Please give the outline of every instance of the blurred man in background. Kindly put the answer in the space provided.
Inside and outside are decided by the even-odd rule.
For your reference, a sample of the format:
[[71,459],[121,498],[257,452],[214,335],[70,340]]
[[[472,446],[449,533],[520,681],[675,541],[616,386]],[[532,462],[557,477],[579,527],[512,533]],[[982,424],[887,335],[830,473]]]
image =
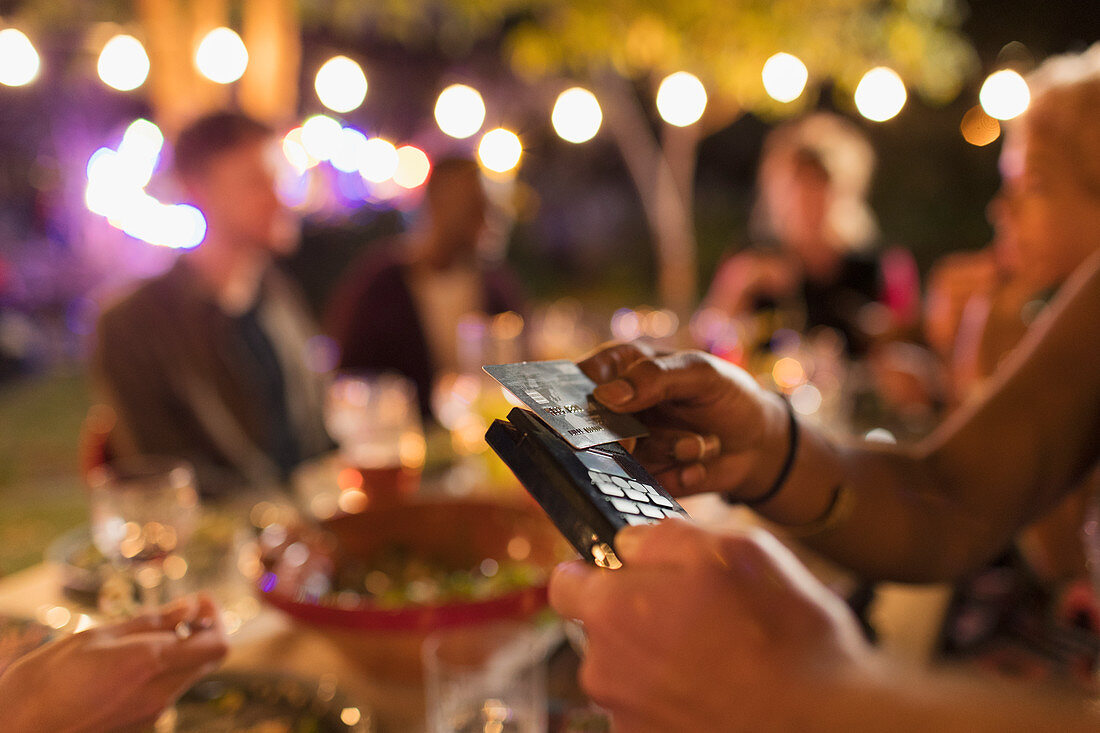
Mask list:
[[189,459],[195,466],[203,494],[223,494],[241,486],[265,486],[285,479],[296,464],[329,446],[322,420],[323,383],[310,366],[306,347],[315,330],[293,285],[272,266],[273,258],[295,246],[289,219],[276,195],[269,153],[271,129],[241,114],[225,112],[202,117],[180,133],[175,149],[175,168],[185,192],[207,219],[206,240],[195,250],[182,256],[168,272],[145,282],[102,314],[96,329],[94,371],[106,402],[118,417],[109,439],[109,455],[159,454]]
[[329,307],[328,330],[341,346],[341,368],[399,372],[416,383],[422,414],[429,414],[432,382],[439,375],[461,369],[459,325],[463,317],[472,313],[496,314],[522,310],[523,299],[515,277],[499,263],[488,263],[480,256],[479,243],[485,230],[488,202],[476,161],[452,157],[437,163],[427,184],[424,225],[393,246],[371,251],[345,278]]

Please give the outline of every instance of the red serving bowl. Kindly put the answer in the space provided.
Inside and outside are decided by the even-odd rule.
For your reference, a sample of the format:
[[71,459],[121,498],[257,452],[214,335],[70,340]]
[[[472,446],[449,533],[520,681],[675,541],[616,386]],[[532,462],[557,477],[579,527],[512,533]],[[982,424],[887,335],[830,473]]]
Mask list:
[[529,563],[546,572],[573,553],[543,513],[534,503],[497,503],[485,500],[452,500],[410,503],[373,508],[361,513],[339,516],[322,524],[327,536],[301,540],[309,550],[308,555],[297,547],[293,563],[284,562],[290,547],[282,547],[282,556],[269,559],[270,570],[257,581],[261,596],[273,606],[324,632],[358,663],[373,672],[404,679],[420,676],[420,644],[434,630],[529,618],[547,606],[546,581],[479,600],[446,601],[434,604],[412,604],[395,608],[379,605],[368,595],[318,593],[316,589],[333,576],[342,563],[354,562],[368,566],[393,547],[407,548],[414,557],[452,558],[457,566],[472,566],[484,559]]

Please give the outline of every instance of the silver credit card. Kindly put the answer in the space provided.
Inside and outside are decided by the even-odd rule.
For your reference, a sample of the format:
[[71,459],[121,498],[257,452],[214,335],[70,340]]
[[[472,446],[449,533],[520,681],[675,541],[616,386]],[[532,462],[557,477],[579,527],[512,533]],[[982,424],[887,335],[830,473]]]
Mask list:
[[483,369],[530,409],[545,423],[575,448],[584,449],[646,435],[647,431],[644,425],[631,415],[614,413],[593,399],[592,393],[596,386],[573,362],[566,360],[485,365]]

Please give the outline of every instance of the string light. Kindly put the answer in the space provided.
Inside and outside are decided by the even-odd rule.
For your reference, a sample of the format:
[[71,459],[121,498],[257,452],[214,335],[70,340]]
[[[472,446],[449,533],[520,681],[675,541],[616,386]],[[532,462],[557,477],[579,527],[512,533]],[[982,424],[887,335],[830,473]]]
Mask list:
[[427,180],[431,167],[430,160],[425,152],[414,146],[406,145],[397,149],[398,165],[393,177],[394,182],[405,189],[414,189],[421,185]]
[[522,155],[522,144],[516,134],[504,128],[497,128],[486,133],[483,137],[478,147],[478,157],[484,167],[493,172],[503,174],[515,169],[518,165]]
[[877,67],[864,74],[855,91],[854,100],[860,114],[872,121],[881,122],[891,119],[899,113],[907,101],[907,95],[903,81],[895,71],[886,67]]
[[305,150],[312,159],[319,161],[326,161],[330,159],[336,150],[343,127],[336,120],[326,115],[314,115],[306,120],[302,126],[301,140]]
[[694,124],[701,118],[707,103],[707,94],[701,81],[689,72],[680,71],[667,76],[659,86],[656,98],[657,109],[663,120],[675,126],[684,127]]
[[567,141],[579,144],[592,139],[597,133],[602,123],[602,111],[596,97],[588,90],[578,87],[573,87],[561,93],[558,97],[553,108],[551,118],[552,125],[559,136]]
[[14,87],[27,85],[37,77],[40,67],[40,58],[29,38],[19,30],[12,28],[8,28],[0,31],[0,83]]
[[316,74],[314,87],[319,99],[325,107],[339,113],[347,113],[359,107],[365,99],[368,89],[368,82],[360,64],[345,56],[336,56],[327,61]]
[[231,29],[224,27],[212,29],[203,39],[196,52],[195,65],[203,76],[217,84],[227,84],[237,81],[245,72],[249,59],[247,49],[238,34]]
[[1000,125],[998,121],[986,113],[980,105],[974,105],[963,117],[960,124],[960,130],[966,142],[979,147],[987,145],[995,141],[1000,135]]
[[445,134],[458,139],[468,138],[480,130],[484,122],[486,111],[483,99],[478,91],[466,85],[456,84],[444,89],[440,94],[434,109],[434,116],[439,127]]
[[761,73],[763,85],[768,95],[777,101],[785,103],[793,101],[801,95],[808,80],[808,71],[804,63],[797,57],[788,53],[777,53],[769,58],[765,63]]
[[1010,120],[1024,113],[1030,104],[1030,91],[1026,82],[1020,74],[1010,69],[1005,69],[992,73],[984,82],[979,93],[979,100],[982,108],[989,116],[1002,121]]
[[382,183],[392,178],[397,170],[399,163],[399,157],[395,146],[389,141],[379,137],[368,139],[364,144],[359,172],[364,179],[373,183]]
[[110,87],[120,91],[130,91],[138,88],[146,81],[150,68],[150,61],[145,49],[138,39],[130,35],[120,34],[110,39],[102,49],[97,62],[97,71],[101,80]]

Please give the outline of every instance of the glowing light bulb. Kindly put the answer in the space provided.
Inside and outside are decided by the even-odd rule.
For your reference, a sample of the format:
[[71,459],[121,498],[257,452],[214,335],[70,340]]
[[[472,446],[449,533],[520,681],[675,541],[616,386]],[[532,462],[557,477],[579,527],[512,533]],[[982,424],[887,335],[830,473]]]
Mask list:
[[330,159],[331,164],[338,170],[349,173],[359,170],[364,160],[366,148],[368,141],[363,133],[353,128],[345,127],[340,132]]
[[8,28],[0,31],[0,83],[9,86],[23,86],[33,81],[39,72],[40,64],[40,58],[32,43],[26,35],[14,28]]
[[1031,97],[1028,85],[1020,74],[1009,68],[992,73],[984,82],[979,93],[980,105],[989,116],[1002,121],[1015,118],[1025,112],[1029,106]]
[[551,117],[552,125],[559,136],[572,143],[584,143],[596,135],[602,123],[603,115],[597,99],[590,91],[579,87],[573,87],[561,93],[556,100]]
[[349,112],[359,107],[364,102],[369,85],[360,64],[345,56],[336,56],[326,62],[316,74],[314,86],[319,99],[324,106],[336,112],[343,113]]
[[657,109],[663,120],[675,126],[685,127],[695,123],[701,118],[707,103],[707,94],[701,81],[690,73],[681,71],[672,74],[664,79],[659,86],[656,98]]
[[227,27],[220,27],[212,30],[203,38],[195,54],[195,64],[199,71],[208,79],[219,84],[228,84],[238,80],[244,74],[249,59],[247,50],[239,35]]
[[980,105],[976,105],[966,112],[960,123],[960,130],[966,142],[979,147],[987,145],[995,141],[1000,135],[1001,130],[999,122],[984,111]]
[[397,149],[398,165],[393,175],[394,182],[405,189],[412,189],[421,185],[427,180],[431,167],[429,158],[422,150],[414,146],[406,145]]
[[150,61],[145,49],[139,40],[132,36],[121,34],[113,37],[104,46],[98,58],[97,69],[99,76],[104,83],[118,91],[130,91],[139,87],[146,81],[150,68]]
[[795,100],[802,94],[808,80],[808,71],[804,63],[796,57],[787,53],[777,53],[769,58],[764,64],[761,75],[764,88],[768,95],[777,101],[785,103]]
[[325,115],[314,115],[305,121],[302,126],[301,140],[305,150],[312,159],[319,161],[329,160],[336,150],[343,127],[336,120]]
[[864,74],[855,91],[854,100],[858,110],[865,118],[878,122],[889,120],[899,113],[907,101],[907,93],[903,82],[896,72],[886,67],[877,67]]
[[468,138],[480,130],[484,122],[486,111],[483,99],[477,90],[463,84],[454,84],[444,89],[439,95],[434,110],[434,116],[439,127],[445,134],[458,139]]
[[399,158],[395,145],[382,138],[375,137],[367,140],[364,146],[359,170],[360,174],[365,180],[375,183],[382,183],[393,177],[399,165]]
[[155,124],[145,119],[137,119],[128,126],[118,147],[116,161],[127,170],[127,179],[140,188],[148,183],[156,167],[164,140],[163,133]]
[[478,157],[484,167],[496,173],[505,173],[514,169],[518,164],[522,155],[522,145],[515,133],[503,128],[497,128],[488,132],[483,136],[478,148]]
[[298,127],[289,131],[284,137],[282,143],[282,151],[288,163],[301,173],[318,164],[319,160],[309,154],[303,141],[303,127]]

